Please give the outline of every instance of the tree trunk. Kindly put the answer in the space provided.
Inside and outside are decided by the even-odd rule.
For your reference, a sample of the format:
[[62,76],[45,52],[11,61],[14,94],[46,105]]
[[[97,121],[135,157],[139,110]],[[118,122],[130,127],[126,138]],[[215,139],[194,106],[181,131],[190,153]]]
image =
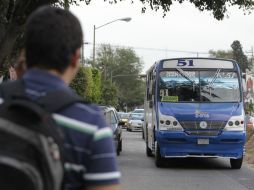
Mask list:
[[31,12],[32,12],[37,8],[42,5],[49,4],[53,4],[57,2],[57,0],[17,0],[13,1],[7,0],[0,0],[0,76],[3,71],[5,64],[9,64],[11,63],[6,63],[7,59],[8,61],[15,56],[11,54],[13,54],[15,48],[21,48],[15,45],[18,38],[18,37],[22,35],[24,31],[24,26],[27,19]]
[[6,31],[2,41],[0,45],[0,71],[3,71],[4,69],[4,65],[7,58],[10,58],[11,54],[12,54],[13,48],[17,39],[21,32],[23,32],[23,26],[19,26],[13,23],[8,27],[8,29]]

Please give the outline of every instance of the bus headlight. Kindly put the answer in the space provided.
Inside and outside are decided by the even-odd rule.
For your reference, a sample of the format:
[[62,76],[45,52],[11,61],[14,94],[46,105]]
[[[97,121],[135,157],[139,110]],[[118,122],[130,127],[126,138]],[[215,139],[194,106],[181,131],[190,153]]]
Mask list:
[[175,131],[183,131],[183,128],[182,127],[175,117],[164,115],[160,114],[159,125],[159,130]]
[[228,121],[225,128],[224,127],[224,131],[244,131],[244,116],[240,115],[242,116],[232,116]]

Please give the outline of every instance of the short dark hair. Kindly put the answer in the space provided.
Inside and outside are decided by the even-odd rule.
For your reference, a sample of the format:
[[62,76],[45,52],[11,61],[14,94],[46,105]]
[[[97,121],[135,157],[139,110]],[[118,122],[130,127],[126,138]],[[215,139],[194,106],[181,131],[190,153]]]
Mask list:
[[33,68],[33,67],[45,69],[54,69],[61,73],[63,73],[71,62],[71,57],[75,52],[79,48],[80,48],[83,42],[83,36],[81,26],[77,18],[70,12],[59,8],[47,6],[43,6],[31,14],[26,23],[25,36],[26,62],[28,68]]

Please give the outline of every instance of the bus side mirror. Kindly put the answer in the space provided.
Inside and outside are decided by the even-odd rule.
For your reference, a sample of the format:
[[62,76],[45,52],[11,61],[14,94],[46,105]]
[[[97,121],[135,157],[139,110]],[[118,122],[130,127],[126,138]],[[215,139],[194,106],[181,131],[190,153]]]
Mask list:
[[153,101],[149,101],[149,108],[153,108]]

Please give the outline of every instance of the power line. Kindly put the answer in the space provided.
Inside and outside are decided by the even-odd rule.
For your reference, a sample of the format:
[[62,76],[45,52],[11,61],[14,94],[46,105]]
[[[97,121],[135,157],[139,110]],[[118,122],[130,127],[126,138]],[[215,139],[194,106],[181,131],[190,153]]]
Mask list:
[[[146,47],[132,46],[116,45],[114,45],[110,44],[111,47],[121,47],[130,48],[143,50],[152,51],[170,52],[181,53],[195,54],[199,55],[197,54],[209,54],[207,55],[211,54],[209,52],[195,51],[179,50],[167,49],[166,47],[165,49],[161,48],[152,48]],[[96,44],[96,46],[99,46],[103,44],[101,44]],[[90,42],[88,45],[92,45]]]
[[[179,53],[196,54],[198,58],[200,54],[203,55],[210,55],[210,53],[206,51],[197,51],[181,50],[170,49],[164,48],[166,49],[160,48],[152,48],[148,47],[132,46],[118,45],[114,45],[110,44],[111,47],[117,47],[115,48],[119,47],[128,48],[150,51],[154,51],[167,52],[165,53],[170,52]],[[247,54],[247,56],[251,56],[253,59],[253,48],[249,51],[244,51],[245,54]],[[99,43],[101,44],[96,44],[97,47],[103,44],[104,43]],[[91,43],[87,43],[88,45],[92,45]]]

